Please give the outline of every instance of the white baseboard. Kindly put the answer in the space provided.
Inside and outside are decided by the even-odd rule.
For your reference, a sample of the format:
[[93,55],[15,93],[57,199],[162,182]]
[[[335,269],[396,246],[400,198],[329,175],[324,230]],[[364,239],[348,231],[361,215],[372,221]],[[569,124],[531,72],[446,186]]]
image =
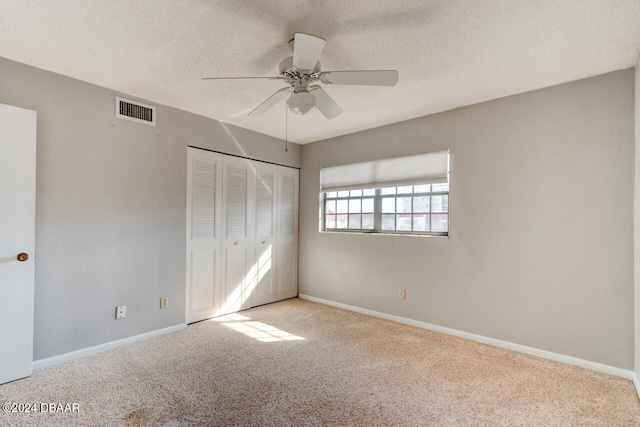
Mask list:
[[466,339],[539,357],[600,372],[617,376],[633,381],[640,396],[640,384],[632,371],[627,370],[603,364],[556,353],[501,340],[431,324],[424,322],[384,313],[327,300],[303,294],[299,294],[299,298],[356,312],[401,323],[410,325]]
[[632,374],[632,380],[639,398],[640,398],[640,381],[636,373],[634,371]]
[[102,352],[115,348],[134,343],[185,329],[187,325],[187,323],[157,330],[126,338],[98,345],[39,360],[33,362],[33,370],[41,369],[47,367],[86,356]]

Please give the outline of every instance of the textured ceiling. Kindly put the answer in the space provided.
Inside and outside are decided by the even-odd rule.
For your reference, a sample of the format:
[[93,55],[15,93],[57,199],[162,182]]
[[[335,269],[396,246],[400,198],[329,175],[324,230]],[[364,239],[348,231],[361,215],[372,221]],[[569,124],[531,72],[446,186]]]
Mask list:
[[200,0],[0,0],[0,56],[283,139],[285,135],[285,101],[261,117],[245,117],[247,113],[282,86],[282,82],[266,80],[234,81],[202,81],[201,77],[224,76],[277,76],[279,61],[292,54],[287,42],[299,31],[324,38],[327,42],[320,59],[323,70],[398,69],[401,79],[396,87],[324,86],[345,113],[329,121],[316,111],[303,116],[288,114],[288,139],[301,143],[311,142],[633,66],[640,51],[640,1],[636,0],[348,0],[229,0],[222,1]]

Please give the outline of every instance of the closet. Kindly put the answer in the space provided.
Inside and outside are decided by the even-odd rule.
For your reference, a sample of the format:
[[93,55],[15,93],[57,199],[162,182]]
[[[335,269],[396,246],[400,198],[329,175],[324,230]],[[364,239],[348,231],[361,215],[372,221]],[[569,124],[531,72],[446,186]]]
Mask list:
[[189,323],[296,296],[297,292],[298,189],[300,172],[296,169],[189,147],[188,151],[187,214],[187,254],[186,319]]

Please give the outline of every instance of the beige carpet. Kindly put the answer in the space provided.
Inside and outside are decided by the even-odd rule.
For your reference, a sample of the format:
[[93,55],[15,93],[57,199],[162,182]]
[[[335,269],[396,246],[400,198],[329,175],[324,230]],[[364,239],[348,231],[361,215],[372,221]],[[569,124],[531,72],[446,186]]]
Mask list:
[[194,324],[186,330],[37,371],[32,377],[0,386],[0,403],[50,403],[77,403],[80,411],[55,413],[0,413],[1,426],[216,426],[320,426],[343,425],[380,426],[640,426],[640,402],[630,381],[615,377],[310,302],[294,299],[246,311],[237,316]]

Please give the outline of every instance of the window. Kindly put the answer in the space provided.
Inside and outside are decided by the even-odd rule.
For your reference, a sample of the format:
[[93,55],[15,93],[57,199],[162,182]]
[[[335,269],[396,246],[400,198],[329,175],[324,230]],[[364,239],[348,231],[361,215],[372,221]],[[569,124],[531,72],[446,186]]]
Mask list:
[[321,188],[323,205],[322,214],[322,229],[326,231],[345,231],[417,234],[448,235],[449,227],[449,214],[448,151],[326,168],[321,171]]
[[449,214],[448,201],[449,186],[447,182],[440,184],[428,184],[343,191],[324,193],[324,231],[351,231],[372,232],[448,235]]
[[325,193],[325,230],[332,230],[345,229],[356,230],[374,230],[375,198],[376,194],[376,190],[369,189],[365,190],[355,190]]

